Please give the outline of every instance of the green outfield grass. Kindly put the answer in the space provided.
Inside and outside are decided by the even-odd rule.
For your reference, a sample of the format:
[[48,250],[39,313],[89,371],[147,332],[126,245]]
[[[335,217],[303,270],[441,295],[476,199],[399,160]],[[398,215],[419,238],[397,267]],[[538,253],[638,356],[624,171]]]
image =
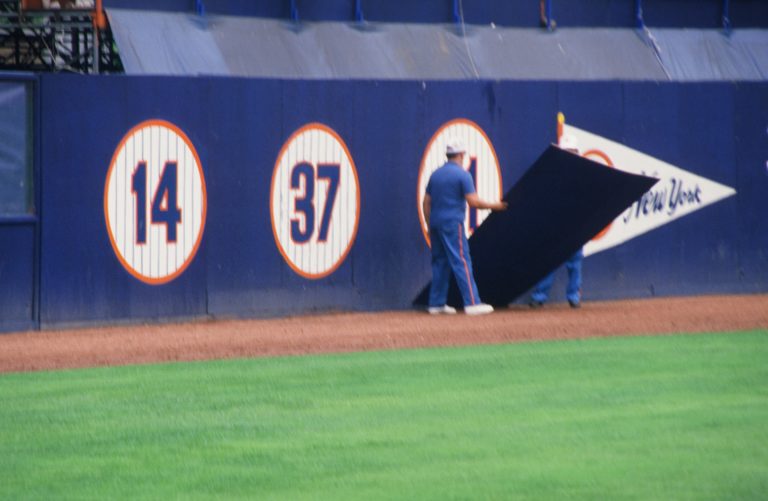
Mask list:
[[730,334],[634,337],[473,347],[123,367],[0,376],[0,499],[186,499],[191,498],[334,499],[764,499],[768,493],[768,330]]

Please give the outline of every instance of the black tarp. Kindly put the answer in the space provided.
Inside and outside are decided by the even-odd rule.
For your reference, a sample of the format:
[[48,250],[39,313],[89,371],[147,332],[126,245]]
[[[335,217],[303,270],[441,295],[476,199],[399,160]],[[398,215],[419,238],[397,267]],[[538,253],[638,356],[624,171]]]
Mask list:
[[[625,173],[551,145],[503,198],[510,205],[506,211],[491,213],[469,239],[469,243],[477,285],[482,301],[497,306],[506,306],[533,286],[543,277],[562,263],[653,186],[658,180],[654,178]],[[453,279],[447,303],[458,308],[462,305],[461,297]],[[414,301],[414,305],[424,305],[428,302],[429,283]]]

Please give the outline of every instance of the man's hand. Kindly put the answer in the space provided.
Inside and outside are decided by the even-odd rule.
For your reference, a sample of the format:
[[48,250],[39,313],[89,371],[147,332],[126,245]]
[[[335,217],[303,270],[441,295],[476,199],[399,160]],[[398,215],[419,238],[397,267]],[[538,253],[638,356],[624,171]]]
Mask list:
[[484,200],[480,199],[477,193],[472,193],[465,196],[466,201],[470,207],[478,209],[489,209],[495,211],[502,211],[507,209],[508,205],[507,201],[488,202]]

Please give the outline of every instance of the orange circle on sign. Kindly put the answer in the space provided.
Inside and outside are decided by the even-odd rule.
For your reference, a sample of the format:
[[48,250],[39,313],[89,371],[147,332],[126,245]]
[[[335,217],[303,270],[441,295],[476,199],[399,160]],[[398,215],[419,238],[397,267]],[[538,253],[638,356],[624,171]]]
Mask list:
[[[292,270],[304,278],[313,279],[323,278],[335,272],[345,260],[350,251],[355,240],[358,227],[360,210],[360,190],[356,166],[345,142],[332,128],[320,123],[309,123],[296,130],[284,143],[277,157],[273,170],[270,192],[270,215],[273,234],[277,247],[283,258]],[[354,189],[354,213],[342,214],[342,209],[331,200],[332,207],[328,223],[331,233],[337,227],[352,222],[349,231],[334,234],[337,238],[322,240],[313,234],[309,240],[303,243],[295,242],[290,231],[290,221],[301,220],[306,229],[306,211],[300,218],[291,218],[291,213],[297,207],[290,208],[290,202],[293,190],[288,182],[278,186],[286,165],[291,169],[302,163],[310,164],[313,168],[317,179],[318,165],[329,164],[331,152],[336,146],[343,157],[338,165],[339,173],[338,198],[346,194],[348,199]],[[318,144],[313,148],[298,148],[298,141],[309,141],[316,140]],[[314,215],[323,214],[325,207],[318,210],[317,204],[313,206]],[[312,204],[319,200],[320,190],[316,190]],[[347,184],[343,184],[342,177],[343,172],[349,177]],[[313,132],[317,136],[312,138]],[[350,216],[353,220],[347,221]]]
[[[427,245],[431,246],[429,235],[429,229],[425,223],[422,203],[429,178],[423,176],[432,174],[428,170],[434,171],[442,165],[427,165],[430,154],[437,141],[444,140],[443,133],[451,126],[463,126],[478,134],[482,141],[488,148],[495,176],[494,180],[498,190],[498,199],[502,199],[502,181],[499,163],[494,147],[484,130],[476,123],[468,119],[462,118],[457,118],[444,123],[431,137],[424,151],[417,180],[417,190],[416,199],[420,226]],[[479,183],[474,179],[476,191],[480,191]],[[479,151],[467,151],[469,158],[473,152],[476,156]],[[472,145],[465,144],[468,150]],[[445,159],[444,153],[440,153],[443,159]],[[465,216],[465,225],[467,225],[467,216]],[[471,235],[471,231],[467,231],[467,236]],[[465,134],[470,133],[465,130]]]
[[[609,157],[602,151],[592,149],[594,150],[589,150],[582,155],[583,157],[588,158],[591,156],[595,156],[604,161],[606,166],[613,168],[614,167],[613,163]],[[596,241],[600,239],[606,235],[610,229],[613,223],[610,223],[593,237],[590,241]]]
[[[176,125],[162,119],[151,119],[140,123],[129,130],[119,143],[112,156],[106,178],[103,201],[105,220],[111,245],[121,265],[135,278],[150,285],[160,285],[170,282],[182,274],[194,259],[202,240],[207,214],[207,196],[205,180],[199,155],[189,137]],[[184,207],[179,208],[179,222],[182,226],[182,239],[187,232],[193,235],[191,244],[158,240],[158,234],[151,229],[163,223],[156,223],[147,217],[145,242],[132,241],[138,209],[146,211],[147,207],[134,207],[134,211],[127,213],[128,200],[136,197],[132,180],[128,182],[128,169],[132,169],[134,174],[140,162],[150,171],[161,172],[160,166],[155,164],[163,163],[163,170],[172,159],[182,171],[181,177],[194,176],[190,183],[193,193],[178,197],[179,192],[187,184],[177,181],[177,204],[182,198]],[[153,191],[151,187],[156,180],[147,173],[145,199],[147,205],[151,204],[157,195],[158,182]],[[190,166],[180,160],[179,142],[176,140],[176,155],[172,155],[168,142],[171,137],[181,141],[181,151],[194,165]],[[156,156],[156,162],[144,157],[144,139],[149,143],[150,156]],[[128,153],[126,146],[129,141],[134,141],[132,156]],[[153,143],[152,128],[156,128],[159,145]],[[141,154],[136,155],[135,142],[141,140]],[[122,196],[124,209],[120,215],[119,200]],[[163,209],[169,209],[162,199],[158,205]],[[194,212],[185,223],[184,219],[188,211]],[[161,130],[166,132],[166,142],[163,144]],[[157,263],[157,272],[153,273],[152,263]],[[114,215],[110,209],[112,203],[115,207]],[[134,158],[134,162],[127,162],[129,157]],[[118,169],[121,175],[114,175]],[[145,261],[151,263],[145,266]]]

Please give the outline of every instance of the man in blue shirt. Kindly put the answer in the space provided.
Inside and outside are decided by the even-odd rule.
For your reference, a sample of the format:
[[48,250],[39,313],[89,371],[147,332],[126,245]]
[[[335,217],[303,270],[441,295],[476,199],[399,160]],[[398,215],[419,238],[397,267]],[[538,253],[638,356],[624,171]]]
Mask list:
[[432,173],[427,186],[422,208],[430,235],[433,279],[431,286],[428,310],[430,314],[453,314],[457,311],[446,304],[451,272],[454,276],[463,299],[465,313],[471,315],[490,313],[494,309],[490,306],[481,302],[473,275],[471,258],[468,244],[464,229],[464,223],[467,205],[481,209],[504,210],[508,207],[505,201],[489,202],[479,199],[471,176],[463,167],[466,150],[460,142],[449,142],[446,149],[447,163]]

